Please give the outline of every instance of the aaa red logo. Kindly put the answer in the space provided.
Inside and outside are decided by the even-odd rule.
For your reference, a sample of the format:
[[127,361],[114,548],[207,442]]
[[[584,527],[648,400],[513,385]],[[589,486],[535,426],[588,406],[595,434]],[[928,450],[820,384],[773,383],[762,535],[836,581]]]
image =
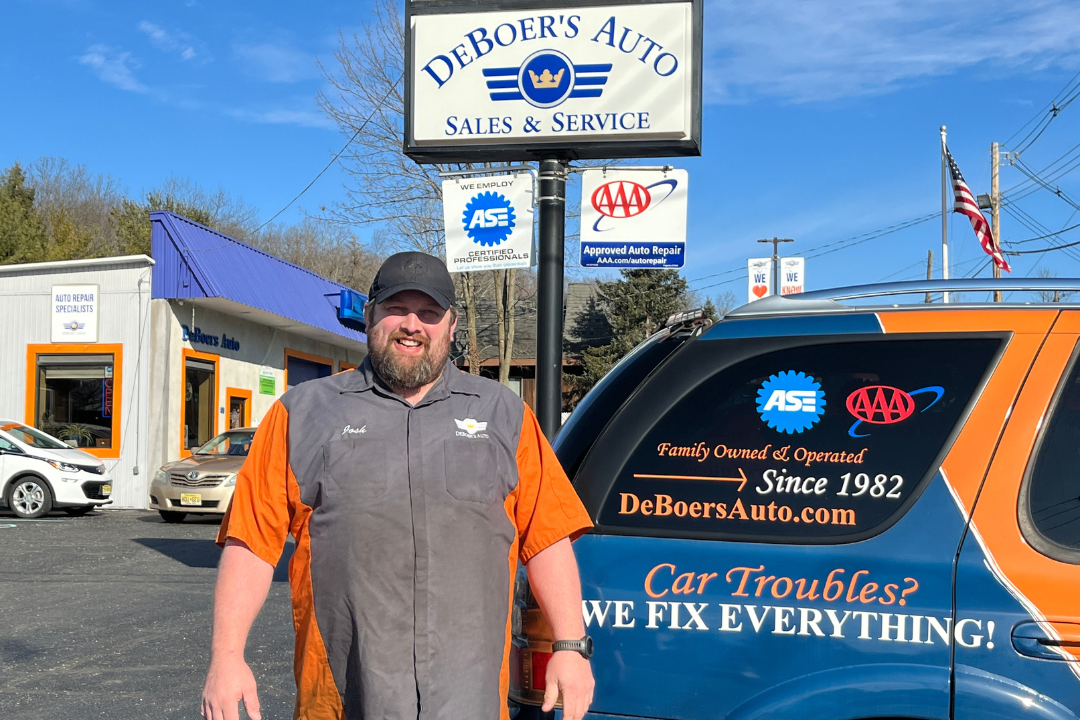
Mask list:
[[891,424],[902,421],[911,415],[916,405],[910,394],[898,388],[887,386],[870,386],[854,391],[847,399],[847,409],[854,416],[862,421],[874,424]]
[[866,434],[859,434],[855,431],[862,422],[873,424],[886,425],[898,423],[910,417],[916,409],[916,402],[913,396],[930,393],[935,395],[934,399],[919,411],[924,412],[938,402],[944,395],[944,388],[940,386],[930,386],[909,392],[890,386],[878,385],[860,388],[849,395],[846,402],[847,410],[857,419],[847,433],[852,437],[866,437]]
[[651,194],[647,188],[635,182],[626,180],[617,180],[600,185],[594,192],[590,200],[595,210],[603,215],[614,218],[629,218],[640,214],[648,208],[651,202]]

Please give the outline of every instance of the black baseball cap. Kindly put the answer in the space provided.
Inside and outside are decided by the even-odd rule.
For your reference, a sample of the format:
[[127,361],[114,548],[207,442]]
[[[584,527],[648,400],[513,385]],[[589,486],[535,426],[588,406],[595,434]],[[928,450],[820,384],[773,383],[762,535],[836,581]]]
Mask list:
[[369,292],[369,302],[377,304],[402,291],[415,290],[427,294],[445,310],[450,308],[455,302],[455,287],[447,268],[440,258],[420,252],[403,252],[392,255],[384,261],[372,282]]

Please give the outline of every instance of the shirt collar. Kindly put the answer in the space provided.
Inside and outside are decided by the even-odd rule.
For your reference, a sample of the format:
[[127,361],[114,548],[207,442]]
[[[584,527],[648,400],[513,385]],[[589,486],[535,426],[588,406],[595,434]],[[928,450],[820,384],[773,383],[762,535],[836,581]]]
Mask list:
[[[479,397],[479,393],[468,383],[465,373],[459,369],[447,359],[442,375],[417,406],[447,398],[451,394],[467,394]],[[366,356],[359,367],[354,370],[348,387],[341,393],[375,391],[390,397],[401,399],[375,372],[371,363],[370,356]]]

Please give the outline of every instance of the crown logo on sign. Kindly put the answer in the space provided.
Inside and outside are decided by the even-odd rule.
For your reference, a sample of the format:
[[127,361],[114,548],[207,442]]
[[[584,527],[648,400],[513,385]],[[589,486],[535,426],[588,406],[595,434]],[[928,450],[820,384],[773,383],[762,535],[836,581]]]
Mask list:
[[566,68],[559,70],[558,74],[552,75],[551,70],[545,69],[539,76],[531,70],[528,71],[531,77],[534,88],[558,88]]

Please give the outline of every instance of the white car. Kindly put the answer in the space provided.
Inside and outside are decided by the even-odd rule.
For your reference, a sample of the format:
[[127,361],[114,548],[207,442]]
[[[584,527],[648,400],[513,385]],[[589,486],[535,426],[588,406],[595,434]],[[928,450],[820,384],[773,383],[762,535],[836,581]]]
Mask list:
[[43,516],[56,507],[71,515],[83,515],[94,508],[111,503],[112,481],[102,462],[96,457],[76,449],[41,431],[14,421],[0,419],[0,495],[7,507],[19,517],[30,519]]

